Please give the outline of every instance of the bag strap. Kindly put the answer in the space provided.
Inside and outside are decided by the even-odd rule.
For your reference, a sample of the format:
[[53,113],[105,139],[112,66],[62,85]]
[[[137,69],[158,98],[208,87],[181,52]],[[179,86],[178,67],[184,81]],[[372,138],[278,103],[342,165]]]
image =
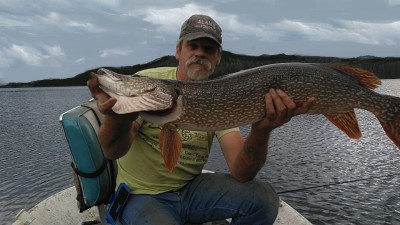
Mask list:
[[95,178],[97,177],[106,169],[108,164],[108,160],[104,159],[106,160],[103,160],[102,164],[99,169],[98,169],[95,171],[90,173],[86,173],[78,170],[78,167],[77,169],[72,161],[71,166],[74,172],[78,175],[85,178]]

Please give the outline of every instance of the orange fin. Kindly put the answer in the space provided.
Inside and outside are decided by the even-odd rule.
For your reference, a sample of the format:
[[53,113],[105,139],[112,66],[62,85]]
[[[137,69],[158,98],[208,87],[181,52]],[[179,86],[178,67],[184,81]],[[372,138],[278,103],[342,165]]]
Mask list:
[[380,122],[384,130],[389,138],[393,141],[396,146],[400,149],[400,112],[398,111],[397,115],[391,120],[389,121],[384,121],[383,118],[378,117],[378,119]]
[[354,110],[349,112],[337,114],[324,115],[325,117],[337,127],[349,136],[350,138],[357,139],[361,138],[362,135],[358,124],[355,112],[354,113]]
[[177,130],[168,126],[169,125],[164,125],[161,130],[161,132],[159,140],[160,149],[163,156],[164,162],[165,165],[169,172],[172,172],[176,165],[179,159],[182,147],[182,140]]
[[349,75],[353,76],[359,80],[361,85],[365,87],[370,89],[374,89],[381,85],[381,80],[373,73],[364,69],[359,68],[347,65],[339,64],[331,64],[330,67]]

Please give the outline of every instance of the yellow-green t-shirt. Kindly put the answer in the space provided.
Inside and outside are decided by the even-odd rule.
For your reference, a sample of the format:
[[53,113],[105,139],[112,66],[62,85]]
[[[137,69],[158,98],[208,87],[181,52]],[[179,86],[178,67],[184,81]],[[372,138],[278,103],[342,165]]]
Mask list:
[[[218,138],[230,132],[239,131],[239,128],[234,128],[222,131],[210,132],[182,130],[178,130],[183,142],[180,158],[177,165],[173,171],[169,172],[165,167],[158,143],[161,127],[149,123],[140,118],[136,121],[141,125],[133,142],[127,154],[117,160],[118,169],[117,180],[117,186],[123,182],[129,186],[134,194],[157,194],[170,191],[175,191],[181,188],[196,175],[200,174],[208,159],[214,135]],[[138,74],[153,77],[167,79],[176,79],[176,73],[177,69],[174,67],[158,67],[160,68],[149,69],[138,72]]]

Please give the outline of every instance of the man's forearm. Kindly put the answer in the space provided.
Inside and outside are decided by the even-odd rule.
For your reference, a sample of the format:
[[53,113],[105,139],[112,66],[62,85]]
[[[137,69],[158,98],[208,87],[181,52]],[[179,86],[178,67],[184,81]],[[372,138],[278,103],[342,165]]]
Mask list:
[[121,157],[126,154],[129,149],[137,130],[134,129],[134,122],[128,121],[117,120],[107,115],[104,119],[102,124],[99,129],[99,141],[103,148],[104,153],[107,158],[114,160]]
[[269,133],[260,134],[256,134],[252,130],[245,141],[243,149],[237,158],[235,162],[235,168],[239,168],[238,169],[235,174],[235,178],[241,182],[245,182],[253,179],[261,168],[262,168],[265,163],[267,157],[268,149],[268,145]]

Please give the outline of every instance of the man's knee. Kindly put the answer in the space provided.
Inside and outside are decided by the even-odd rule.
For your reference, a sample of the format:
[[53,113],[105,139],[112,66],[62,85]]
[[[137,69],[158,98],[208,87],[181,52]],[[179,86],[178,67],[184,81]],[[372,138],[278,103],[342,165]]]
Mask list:
[[246,213],[248,218],[253,218],[259,221],[265,221],[265,224],[272,224],[275,220],[277,216],[279,208],[280,201],[278,196],[272,187],[272,186],[265,182],[262,182],[258,180],[254,180],[246,183],[245,184],[246,195],[245,193],[242,200],[245,206],[246,205],[245,210],[249,210]]
[[275,191],[269,183],[263,182],[257,180],[253,180],[251,185],[251,189],[254,194],[254,200],[260,206],[264,205],[268,205],[279,208],[279,198]]
[[131,195],[124,209],[120,218],[120,222],[125,225],[136,224],[141,224],[156,225],[161,224],[176,225],[180,224],[180,219],[179,215],[173,207],[169,207],[168,203],[167,206],[161,203],[155,198],[150,195]]
[[248,202],[258,208],[268,206],[278,209],[280,203],[279,198],[272,186],[268,183],[255,179],[249,182],[241,183],[237,181],[229,174],[222,174],[216,175],[211,175],[215,180],[215,184],[219,183],[220,188],[224,190],[229,192],[238,199]]

